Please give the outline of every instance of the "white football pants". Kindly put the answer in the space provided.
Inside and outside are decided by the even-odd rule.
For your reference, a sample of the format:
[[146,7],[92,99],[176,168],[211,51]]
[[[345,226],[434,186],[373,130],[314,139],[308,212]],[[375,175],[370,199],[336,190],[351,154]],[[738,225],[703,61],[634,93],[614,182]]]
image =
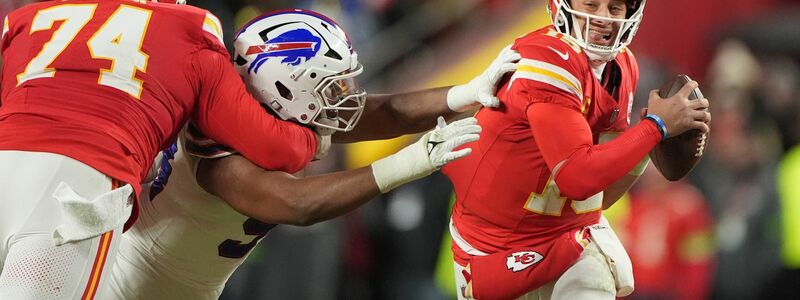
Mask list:
[[521,300],[612,300],[616,299],[616,289],[614,277],[608,264],[606,258],[598,249],[595,243],[591,242],[586,248],[581,255],[577,262],[568,269],[557,279],[519,298]]
[[[17,151],[0,151],[0,269],[0,299],[109,299],[103,288],[112,267],[123,225],[130,213],[130,186],[117,190],[113,180],[87,165],[65,156],[49,153]],[[107,218],[109,210],[113,212],[113,223]],[[107,198],[112,189],[115,194]]]

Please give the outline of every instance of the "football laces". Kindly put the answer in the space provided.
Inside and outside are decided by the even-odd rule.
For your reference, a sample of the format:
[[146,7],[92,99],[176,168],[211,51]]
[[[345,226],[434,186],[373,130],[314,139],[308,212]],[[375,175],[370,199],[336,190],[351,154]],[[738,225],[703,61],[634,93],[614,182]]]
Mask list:
[[700,138],[700,142],[698,144],[695,155],[693,156],[698,157],[699,157],[703,155],[704,150],[706,143],[707,138],[707,134],[705,133],[703,133]]

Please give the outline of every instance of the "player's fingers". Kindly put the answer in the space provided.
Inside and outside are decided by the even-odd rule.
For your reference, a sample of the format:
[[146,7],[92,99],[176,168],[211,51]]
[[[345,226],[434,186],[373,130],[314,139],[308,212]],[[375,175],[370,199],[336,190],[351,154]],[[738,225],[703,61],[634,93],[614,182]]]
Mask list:
[[684,85],[676,94],[677,95],[682,98],[688,98],[692,91],[696,89],[699,85],[696,81],[692,80]]
[[499,56],[504,58],[509,56],[515,51],[511,49],[513,45],[514,44],[508,44],[500,51],[500,55]]
[[497,107],[499,104],[499,100],[498,98],[491,95],[483,94],[478,97],[479,99],[480,104],[485,107]]
[[710,114],[708,111],[696,110],[691,110],[689,114],[692,119],[696,121],[709,122],[711,117],[710,118]]
[[476,141],[481,137],[477,134],[465,134],[448,140],[444,143],[443,147],[449,151],[456,148],[468,143]]
[[457,151],[446,153],[442,158],[443,163],[445,164],[453,161],[467,156],[472,152],[472,148],[465,148]]
[[441,149],[445,152],[449,152],[456,148],[468,143],[476,141],[480,138],[477,134],[469,134],[471,135],[460,136],[446,141],[440,145]]
[[691,125],[692,130],[693,129],[697,129],[704,133],[708,133],[710,130],[710,128],[708,124],[704,122],[700,121],[693,121]]
[[520,60],[521,58],[521,54],[515,50],[509,49],[507,53],[504,56],[504,61],[509,62],[515,62]]
[[704,98],[700,98],[702,99],[690,100],[690,101],[688,106],[692,109],[697,110],[702,109],[706,109],[709,107],[709,103],[708,99]]
[[640,110],[640,119],[642,119],[647,115],[648,109],[645,107]]
[[437,123],[436,128],[439,129],[443,128],[447,126],[447,123],[443,116],[438,116],[437,119]]
[[509,72],[517,70],[518,66],[518,64],[516,63],[505,63],[500,67],[499,72],[500,74],[504,74]]
[[478,124],[450,128],[444,132],[441,136],[443,140],[447,140],[455,138],[459,136],[470,134],[479,134],[482,129]]
[[649,100],[655,100],[662,99],[659,94],[659,90],[658,89],[654,89],[650,91],[649,96]]
[[482,131],[482,127],[481,126],[476,124],[471,124],[473,125],[468,125],[459,127],[454,130],[451,134],[448,134],[448,137],[453,137],[461,135],[470,134],[478,134]]

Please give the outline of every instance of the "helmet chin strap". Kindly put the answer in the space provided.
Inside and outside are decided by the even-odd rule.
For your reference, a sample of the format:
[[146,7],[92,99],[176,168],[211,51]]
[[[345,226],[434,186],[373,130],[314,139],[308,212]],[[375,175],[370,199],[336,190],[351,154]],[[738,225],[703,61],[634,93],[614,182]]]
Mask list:
[[601,64],[606,63],[614,59],[618,53],[618,51],[612,52],[613,53],[601,54],[596,52],[590,49],[583,48],[586,53],[589,60],[593,65],[597,65]]

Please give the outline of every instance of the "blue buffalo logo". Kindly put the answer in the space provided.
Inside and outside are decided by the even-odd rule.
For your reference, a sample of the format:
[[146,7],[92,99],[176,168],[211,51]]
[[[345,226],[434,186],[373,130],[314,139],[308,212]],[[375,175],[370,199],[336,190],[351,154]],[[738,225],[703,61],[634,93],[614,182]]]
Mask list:
[[296,66],[315,56],[320,48],[321,42],[321,38],[316,36],[306,29],[295,29],[279,35],[267,41],[265,44],[252,46],[248,48],[246,55],[258,54],[248,69],[248,73],[252,72],[257,73],[260,67],[271,58],[284,58],[281,62],[289,65]]

